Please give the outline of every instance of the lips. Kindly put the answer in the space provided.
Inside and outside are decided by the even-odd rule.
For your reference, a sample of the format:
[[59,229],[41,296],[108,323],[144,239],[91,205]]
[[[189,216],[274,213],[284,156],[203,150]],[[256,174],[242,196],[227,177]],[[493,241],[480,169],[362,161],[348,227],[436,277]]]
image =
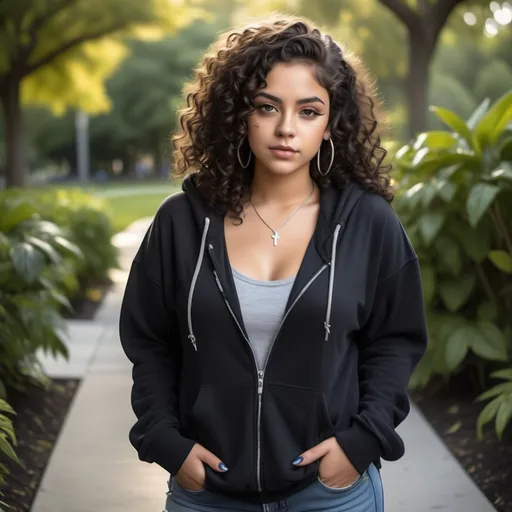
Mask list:
[[273,146],[269,148],[272,150],[284,151],[292,153],[298,152],[295,149],[289,146],[277,145],[279,146]]

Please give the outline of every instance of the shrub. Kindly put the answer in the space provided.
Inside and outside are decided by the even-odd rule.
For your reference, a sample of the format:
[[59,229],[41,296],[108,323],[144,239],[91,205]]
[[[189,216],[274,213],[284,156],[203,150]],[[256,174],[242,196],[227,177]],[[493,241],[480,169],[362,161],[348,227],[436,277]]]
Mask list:
[[[425,386],[434,374],[447,376],[469,366],[474,367],[483,385],[488,370],[500,368],[494,376],[504,378],[510,374],[501,367],[512,362],[510,358],[512,334],[512,300],[511,275],[506,272],[512,269],[512,143],[512,92],[508,92],[490,107],[488,99],[482,103],[466,122],[451,111],[436,107],[431,108],[452,131],[433,131],[419,134],[414,141],[398,150],[395,160],[401,175],[396,208],[417,252],[421,265],[429,331],[429,346],[411,380],[411,387]],[[482,426],[496,416],[496,427],[499,437],[512,417],[511,388],[498,384],[493,392],[483,398],[498,396],[500,400],[482,411],[478,425],[480,435]]]
[[6,395],[6,385],[22,389],[27,380],[45,381],[39,369],[35,354],[39,347],[54,354],[68,355],[63,341],[66,325],[59,314],[59,307],[70,307],[66,294],[78,287],[74,272],[77,259],[81,257],[79,249],[64,237],[63,231],[54,223],[41,219],[34,206],[22,198],[5,199],[0,204],[0,398]]
[[[15,413],[8,403],[1,399],[0,400],[0,461],[9,458],[19,464],[19,461],[13,448],[17,442],[12,422],[6,414],[15,414]],[[0,499],[2,496],[1,488],[5,485],[5,479],[9,472],[7,466],[0,462]],[[0,501],[0,512],[3,512],[8,505]]]
[[77,264],[76,274],[80,282],[86,282],[90,280],[105,280],[108,276],[109,269],[118,267],[118,253],[116,247],[112,245],[111,241],[114,231],[105,202],[79,189],[65,189],[38,190],[11,189],[5,192],[11,196],[30,198],[42,217],[59,225],[64,231],[68,239],[80,249],[83,257]]

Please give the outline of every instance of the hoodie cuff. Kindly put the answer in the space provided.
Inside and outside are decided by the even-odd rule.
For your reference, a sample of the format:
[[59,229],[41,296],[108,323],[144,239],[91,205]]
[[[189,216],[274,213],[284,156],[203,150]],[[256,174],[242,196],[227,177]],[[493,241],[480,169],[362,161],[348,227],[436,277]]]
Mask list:
[[176,428],[160,430],[151,441],[145,459],[149,462],[154,462],[170,473],[173,477],[178,472],[196,442],[182,436]]
[[335,436],[339,444],[354,467],[361,475],[367,470],[371,463],[377,460],[380,456],[380,448],[379,443],[376,437],[358,423],[354,422],[350,428],[336,433]]

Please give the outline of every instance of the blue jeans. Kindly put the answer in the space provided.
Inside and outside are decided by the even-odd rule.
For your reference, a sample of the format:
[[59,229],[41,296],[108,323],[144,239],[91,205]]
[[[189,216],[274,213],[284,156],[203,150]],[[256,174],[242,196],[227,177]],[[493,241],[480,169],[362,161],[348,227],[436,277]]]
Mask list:
[[372,463],[368,469],[358,480],[348,487],[341,489],[329,488],[318,479],[310,486],[284,500],[266,504],[259,504],[247,503],[229,498],[206,490],[194,491],[187,490],[182,487],[172,478],[164,512],[188,512],[192,511],[207,512],[223,512],[227,511],[246,512],[384,512],[384,498],[382,482],[379,471]]

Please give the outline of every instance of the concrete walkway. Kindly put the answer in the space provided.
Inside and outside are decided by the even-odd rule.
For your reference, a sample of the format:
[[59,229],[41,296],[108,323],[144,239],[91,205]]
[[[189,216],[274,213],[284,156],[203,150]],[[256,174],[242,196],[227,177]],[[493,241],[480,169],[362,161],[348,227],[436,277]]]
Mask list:
[[[117,325],[120,306],[128,269],[150,220],[145,219],[134,224],[126,231],[116,236],[115,243],[120,247],[122,270],[114,273],[115,287],[106,298],[93,322],[71,321],[69,337],[70,361],[58,360],[42,357],[44,366],[49,375],[57,377],[80,377],[82,381],[50,460],[31,512],[161,512],[164,507],[167,475],[160,467],[139,461],[135,451],[128,442],[128,432],[135,419],[130,405],[131,367],[121,348],[118,336]],[[495,510],[461,467],[415,407],[398,430],[406,443],[407,454],[396,463],[384,463],[382,474],[385,490],[386,512],[418,512],[435,511],[458,512],[491,512]]]

